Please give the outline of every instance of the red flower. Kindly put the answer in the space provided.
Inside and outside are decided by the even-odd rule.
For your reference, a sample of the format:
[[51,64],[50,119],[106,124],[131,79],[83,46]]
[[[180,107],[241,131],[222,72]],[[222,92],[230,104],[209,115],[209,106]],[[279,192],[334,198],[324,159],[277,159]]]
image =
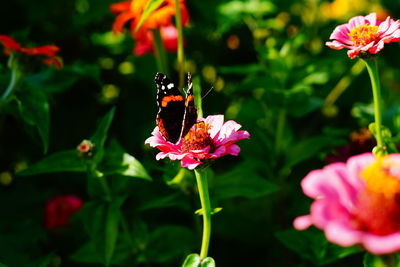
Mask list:
[[70,217],[80,209],[83,205],[83,201],[78,197],[74,195],[67,195],[63,196],[58,196],[49,200],[46,205],[45,210],[45,229],[51,229],[68,226]]
[[21,47],[19,43],[18,43],[12,38],[6,35],[0,35],[0,41],[4,47],[4,53],[9,56],[13,52],[21,53],[30,56],[36,56],[41,57],[42,62],[48,65],[53,65],[60,69],[62,68],[62,62],[60,58],[55,54],[59,51],[59,47],[53,45],[49,45],[37,47]]
[[[176,52],[177,50],[177,45],[178,33],[176,27],[175,27],[171,25],[167,26],[164,26],[160,28],[161,37],[163,41],[163,44],[167,52]],[[141,38],[137,40],[136,41],[136,45],[134,49],[134,54],[138,56],[140,56],[149,53],[153,53],[154,51],[153,38],[153,32],[151,31],[147,31],[147,34]]]

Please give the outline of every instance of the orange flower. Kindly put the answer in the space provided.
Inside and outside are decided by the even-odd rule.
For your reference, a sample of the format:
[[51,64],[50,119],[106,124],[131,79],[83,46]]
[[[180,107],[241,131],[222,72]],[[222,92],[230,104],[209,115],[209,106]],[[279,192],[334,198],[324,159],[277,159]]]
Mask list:
[[[124,25],[129,21],[131,21],[130,28],[132,34],[137,41],[141,36],[146,35],[149,29],[156,29],[164,26],[168,26],[172,24],[172,18],[175,14],[175,0],[166,0],[154,11],[148,16],[137,33],[135,33],[135,29],[140,21],[144,11],[151,0],[134,0],[130,1],[126,1],[113,4],[110,7],[111,12],[117,15],[113,25],[113,33],[122,33]],[[186,7],[185,0],[180,0],[180,8],[182,20],[182,24],[186,26],[189,20],[189,15]]]
[[48,65],[53,65],[60,69],[62,68],[62,62],[60,58],[55,54],[59,51],[59,47],[53,45],[49,45],[37,47],[21,47],[19,43],[18,43],[12,38],[6,35],[0,35],[0,42],[4,47],[4,53],[9,56],[13,51],[18,53],[22,53],[31,56],[37,56],[41,57],[42,62]]

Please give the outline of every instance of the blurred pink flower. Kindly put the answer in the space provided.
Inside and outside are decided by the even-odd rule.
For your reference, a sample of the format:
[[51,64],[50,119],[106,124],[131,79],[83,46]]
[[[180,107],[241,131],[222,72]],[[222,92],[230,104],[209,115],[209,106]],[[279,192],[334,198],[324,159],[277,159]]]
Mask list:
[[377,20],[376,13],[372,13],[364,17],[362,16],[357,16],[350,19],[348,23],[337,26],[329,38],[333,41],[326,42],[326,45],[333,49],[338,50],[345,48],[349,49],[347,52],[348,56],[352,59],[361,54],[369,53],[374,55],[384,48],[384,43],[396,42],[400,42],[400,20],[395,21],[389,17],[383,22]]
[[157,147],[161,152],[157,154],[156,159],[158,160],[168,157],[172,160],[180,160],[182,167],[185,167],[191,170],[204,163],[204,160],[215,159],[228,154],[237,156],[240,151],[240,147],[234,143],[243,139],[249,139],[250,135],[247,131],[239,131],[241,125],[231,120],[224,122],[224,115],[213,115],[206,118],[200,118],[197,123],[193,126],[189,133],[176,144],[171,143],[165,140],[157,127],[153,130],[152,135],[144,142],[153,147]]
[[[166,51],[171,52],[176,52],[177,50],[178,33],[176,27],[171,25],[167,25],[169,26],[164,26],[160,28],[160,32],[164,47],[165,47]],[[154,53],[153,36],[153,32],[149,29],[143,37],[143,34],[140,38],[136,39],[136,44],[134,48],[134,54],[137,56],[141,56],[148,53]]]
[[350,158],[346,163],[333,163],[320,170],[313,170],[304,178],[301,184],[305,194],[314,200],[311,206],[311,214],[295,218],[294,227],[299,230],[303,230],[313,225],[323,230],[329,241],[345,247],[360,244],[373,254],[385,254],[400,251],[400,153],[377,158],[371,153],[365,153]]
[[78,197],[74,195],[67,195],[63,196],[58,196],[51,199],[47,202],[45,209],[45,228],[50,230],[56,228],[68,226],[70,217],[80,209],[83,205],[83,201]]

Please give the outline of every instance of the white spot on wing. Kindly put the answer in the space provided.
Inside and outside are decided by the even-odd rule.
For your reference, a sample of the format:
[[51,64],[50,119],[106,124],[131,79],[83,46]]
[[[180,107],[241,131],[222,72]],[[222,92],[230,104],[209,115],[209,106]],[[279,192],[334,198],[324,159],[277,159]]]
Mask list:
[[174,84],[172,83],[168,84],[167,87],[168,89],[172,89],[174,86]]

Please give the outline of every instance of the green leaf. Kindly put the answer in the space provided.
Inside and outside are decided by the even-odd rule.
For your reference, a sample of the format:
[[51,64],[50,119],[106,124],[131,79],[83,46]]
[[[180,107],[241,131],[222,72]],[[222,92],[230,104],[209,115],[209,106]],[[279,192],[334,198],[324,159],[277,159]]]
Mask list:
[[9,267],[7,265],[0,263],[0,267]]
[[187,256],[182,266],[183,267],[196,267],[200,266],[201,260],[200,261],[200,256],[197,254],[191,254]]
[[329,79],[329,74],[326,72],[314,72],[304,78],[303,81],[304,84],[309,84],[307,85],[314,84],[325,84]]
[[124,151],[124,150],[118,142],[114,140],[112,140],[106,150],[105,157],[101,163],[100,170],[106,175],[118,174],[123,176],[141,178],[147,180],[152,180],[152,179],[147,172],[141,163],[134,157]]
[[104,261],[104,264],[108,267],[111,262],[115,248],[118,235],[118,228],[121,214],[120,213],[120,208],[125,200],[125,196],[121,198],[114,198],[112,202],[93,202],[85,203],[84,209],[82,212],[84,215],[84,222],[87,230],[93,241],[96,245],[97,253],[101,256]]
[[120,205],[115,205],[115,201],[108,206],[105,224],[105,235],[104,250],[106,263],[107,267],[110,263],[114,252],[118,235],[118,226],[120,218]]
[[364,255],[363,264],[364,267],[381,267],[396,266],[400,266],[400,257],[399,253],[395,254],[381,255],[382,256],[374,255],[369,253],[365,253]]
[[299,231],[292,229],[281,231],[276,233],[276,237],[284,244],[289,248],[295,252],[300,256],[318,265],[324,265],[346,257],[352,254],[354,254],[363,250],[360,247],[356,246],[345,248],[343,248],[328,242],[324,235],[321,231],[314,228],[303,231]]
[[332,137],[326,136],[318,136],[316,137],[311,137],[303,140],[293,145],[287,153],[286,157],[286,163],[285,167],[290,168],[304,161],[316,156],[323,148],[330,147],[336,142],[339,142],[340,140],[335,141]]
[[274,184],[266,180],[258,175],[255,170],[252,170],[249,166],[245,164],[241,164],[232,170],[221,175],[216,176],[212,183],[212,190],[213,194],[212,199],[217,200],[226,199],[236,197],[246,197],[251,199],[260,197],[277,191],[278,187]]
[[[216,207],[218,208],[213,208],[211,212],[211,215],[213,215],[219,212],[224,208],[221,207]],[[203,209],[199,209],[195,211],[195,214],[198,215],[203,215]]]
[[95,152],[94,161],[99,163],[102,159],[104,155],[104,145],[107,138],[107,135],[113,119],[115,112],[115,107],[113,107],[100,121],[98,125],[96,130],[92,136],[90,140],[95,146]]
[[191,254],[187,256],[182,266],[183,267],[215,267],[215,261],[210,257],[206,257],[205,259],[201,260],[199,255],[197,254]]
[[190,252],[195,247],[196,243],[196,237],[193,232],[189,229],[185,227],[179,226],[174,226],[166,226],[158,227],[155,231],[150,234],[147,246],[145,247],[147,248],[144,252],[145,257],[147,261],[152,262],[163,263],[183,255]]
[[22,171],[17,173],[18,175],[23,176],[41,174],[45,173],[64,172],[86,172],[86,168],[84,163],[83,163],[81,158],[78,157],[76,150],[68,150],[64,151],[61,151],[46,157],[40,161],[30,166],[26,169]]
[[22,90],[18,90],[15,96],[20,114],[23,120],[28,124],[37,128],[39,134],[42,140],[44,153],[47,153],[48,147],[49,128],[50,120],[49,104],[46,95],[42,92],[40,88],[32,87],[27,87]]
[[205,259],[201,261],[201,265],[199,266],[204,267],[215,267],[215,261],[210,257],[206,257]]
[[[104,259],[97,251],[97,247],[93,240],[91,240],[83,245],[73,253],[70,257],[72,261],[83,263],[100,264],[104,263]],[[132,254],[126,253],[130,248],[128,242],[122,239],[118,239],[117,246],[113,255],[111,263],[118,266],[122,266],[123,262],[127,260]]]
[[164,1],[165,0],[151,0],[147,5],[145,9],[142,14],[141,18],[135,29],[135,32],[137,32],[140,28],[149,15],[157,9]]
[[138,209],[142,211],[147,210],[164,208],[169,207],[179,207],[186,210],[190,210],[189,206],[185,201],[185,200],[184,196],[180,193],[176,193],[174,194],[162,195],[156,198],[153,198],[144,202]]

